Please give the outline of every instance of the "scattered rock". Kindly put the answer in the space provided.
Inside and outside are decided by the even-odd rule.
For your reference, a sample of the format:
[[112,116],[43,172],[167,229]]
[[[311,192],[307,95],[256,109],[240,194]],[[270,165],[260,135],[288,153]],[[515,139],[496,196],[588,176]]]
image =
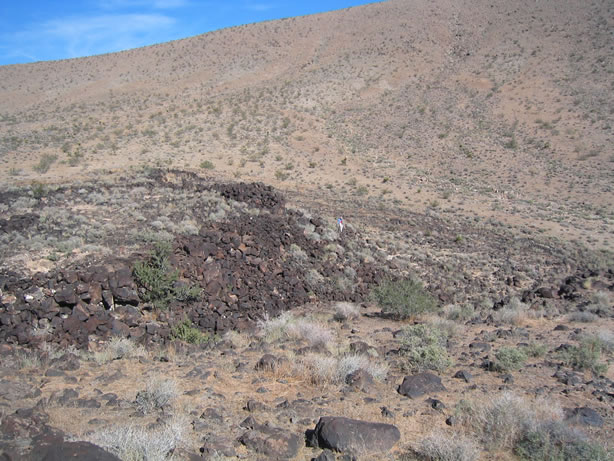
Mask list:
[[473,377],[471,373],[465,370],[458,370],[454,376],[454,378],[461,379],[465,381],[466,383],[470,383],[472,381]]
[[89,442],[70,442],[64,441],[48,448],[45,454],[40,459],[43,461],[65,461],[70,459],[88,461],[120,461],[120,458]]
[[302,438],[295,434],[289,433],[285,429],[264,425],[259,425],[246,432],[239,438],[239,442],[255,453],[267,456],[270,460],[284,460],[293,459],[297,455],[302,443]]
[[358,369],[353,372],[348,374],[345,379],[346,384],[352,389],[359,390],[363,392],[369,392],[375,385],[374,379],[366,370],[362,369]]
[[602,427],[604,422],[602,418],[597,411],[588,407],[578,407],[573,409],[566,409],[566,420],[573,424],[581,425],[598,427]]
[[312,458],[312,461],[336,461],[336,458],[334,454],[331,450],[327,449],[324,449],[316,458]]
[[428,372],[424,372],[414,375],[405,377],[402,383],[398,388],[398,393],[406,396],[412,399],[418,398],[428,393],[436,393],[446,390],[438,376]]

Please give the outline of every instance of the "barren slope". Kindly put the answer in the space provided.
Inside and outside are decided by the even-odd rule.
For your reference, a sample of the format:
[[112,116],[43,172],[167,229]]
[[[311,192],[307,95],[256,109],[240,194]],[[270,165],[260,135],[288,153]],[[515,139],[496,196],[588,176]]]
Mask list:
[[[532,2],[418,0],[386,2],[329,13],[231,28],[183,40],[114,54],[73,60],[0,67],[0,176],[4,182],[66,181],[137,165],[168,165],[190,169],[213,168],[215,177],[260,180],[328,203],[330,198],[340,199],[339,211],[352,219],[352,202],[359,196],[369,206],[393,205],[410,210],[444,212],[491,217],[506,223],[603,248],[611,247],[614,212],[612,134],[613,47],[611,41],[614,6],[607,1]],[[45,154],[59,157],[45,172]]]

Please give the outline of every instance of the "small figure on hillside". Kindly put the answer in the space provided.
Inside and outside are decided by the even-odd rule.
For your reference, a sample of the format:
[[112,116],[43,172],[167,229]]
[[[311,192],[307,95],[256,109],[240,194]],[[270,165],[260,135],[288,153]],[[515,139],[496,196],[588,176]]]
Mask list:
[[337,221],[337,225],[339,233],[342,233],[344,228],[344,222],[342,217],[339,217]]

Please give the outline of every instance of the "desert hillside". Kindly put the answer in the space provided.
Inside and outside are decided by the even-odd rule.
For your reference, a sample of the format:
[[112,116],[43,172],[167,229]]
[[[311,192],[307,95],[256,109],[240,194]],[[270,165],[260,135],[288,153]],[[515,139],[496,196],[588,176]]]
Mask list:
[[84,179],[98,172],[147,165],[211,170],[216,178],[259,180],[299,194],[310,194],[329,204],[332,199],[405,208],[474,215],[600,248],[610,247],[613,221],[612,92],[614,52],[611,41],[614,5],[607,1],[532,2],[438,1],[388,1],[329,13],[237,27],[150,47],[90,58],[0,67],[0,147],[3,181],[14,183]]
[[116,460],[474,461],[614,461],[614,160],[612,123],[614,116],[614,3],[610,1],[393,0],[328,13],[241,26],[125,52],[71,60],[0,67],[0,460]]

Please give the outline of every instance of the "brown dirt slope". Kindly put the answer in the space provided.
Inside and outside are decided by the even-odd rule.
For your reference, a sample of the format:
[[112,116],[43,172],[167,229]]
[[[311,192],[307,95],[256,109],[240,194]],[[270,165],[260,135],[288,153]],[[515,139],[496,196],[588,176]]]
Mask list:
[[214,169],[215,176],[262,180],[290,190],[351,200],[361,196],[372,204],[393,204],[409,209],[435,209],[492,218],[523,228],[607,249],[612,243],[612,108],[609,96],[613,84],[612,3],[607,1],[533,2],[535,1],[387,1],[329,13],[230,28],[187,39],[114,54],[72,60],[0,67],[0,176],[8,183],[81,179],[97,171],[152,164]]

